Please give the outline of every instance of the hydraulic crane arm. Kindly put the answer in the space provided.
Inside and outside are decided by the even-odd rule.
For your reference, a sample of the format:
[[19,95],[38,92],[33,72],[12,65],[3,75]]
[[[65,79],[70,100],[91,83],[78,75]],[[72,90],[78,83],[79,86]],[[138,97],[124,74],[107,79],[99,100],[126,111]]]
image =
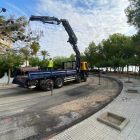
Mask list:
[[46,16],[37,16],[31,15],[30,19],[28,20],[33,21],[42,21],[44,23],[54,24],[59,25],[62,21],[62,24],[67,32],[69,36],[68,42],[72,45],[73,49],[74,50],[76,54],[76,58],[78,70],[80,70],[80,63],[81,61],[80,54],[79,50],[77,46],[77,40],[78,40],[68,21],[65,19],[61,19],[59,20],[58,18]]
[[66,19],[61,19],[59,20],[58,18],[46,16],[34,16],[32,14],[29,20],[32,21],[42,21],[44,23],[54,24],[59,25],[62,21],[62,24],[67,32],[69,36],[68,42],[73,45],[73,44],[77,44],[77,40],[78,40],[69,23]]
[[31,21],[42,21],[44,23],[55,24],[56,21],[58,26],[61,22],[58,18],[46,16],[37,16],[31,15],[30,19],[28,20]]

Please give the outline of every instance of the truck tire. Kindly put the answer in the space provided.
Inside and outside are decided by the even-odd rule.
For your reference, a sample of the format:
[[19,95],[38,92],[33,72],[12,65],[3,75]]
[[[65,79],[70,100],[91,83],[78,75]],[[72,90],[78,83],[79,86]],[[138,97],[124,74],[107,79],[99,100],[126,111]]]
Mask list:
[[39,84],[37,84],[36,87],[36,89],[40,89],[41,88]]
[[81,77],[82,76],[78,75],[77,74],[76,83],[80,83],[81,81]]
[[86,71],[85,73],[88,78],[89,75],[89,71]]
[[57,78],[55,81],[55,87],[57,88],[61,88],[63,86],[64,82],[62,78]]
[[51,89],[50,83],[49,85],[48,83],[52,82],[53,85],[53,80],[49,79],[46,80],[43,80],[42,84],[41,82],[40,84],[40,88],[44,91],[50,91]]
[[83,79],[85,83],[87,80],[87,76],[85,74]]

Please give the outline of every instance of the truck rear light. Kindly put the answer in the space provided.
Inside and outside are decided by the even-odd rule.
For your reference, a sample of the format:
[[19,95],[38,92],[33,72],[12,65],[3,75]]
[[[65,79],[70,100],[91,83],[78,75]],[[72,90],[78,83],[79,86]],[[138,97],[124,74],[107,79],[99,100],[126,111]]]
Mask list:
[[26,85],[29,85],[29,82],[27,82]]

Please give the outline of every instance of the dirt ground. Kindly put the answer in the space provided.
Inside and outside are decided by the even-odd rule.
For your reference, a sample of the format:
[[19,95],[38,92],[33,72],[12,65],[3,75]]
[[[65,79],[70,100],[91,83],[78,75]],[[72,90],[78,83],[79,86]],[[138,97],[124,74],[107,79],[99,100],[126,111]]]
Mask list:
[[[14,87],[9,90],[7,89],[0,89],[0,123],[2,127],[0,129],[0,136],[1,140],[7,139],[12,135],[14,139],[22,139],[37,140],[51,135],[56,134],[77,123],[88,117],[96,112],[105,106],[109,103],[121,92],[122,86],[120,82],[115,79],[101,77],[101,85],[99,85],[99,81],[98,77],[90,75],[88,78],[87,82],[82,82],[79,84],[73,83],[71,82],[66,84],[60,89],[54,89],[53,96],[50,96],[50,92],[43,92],[35,89],[29,90],[24,88]],[[6,123],[3,121],[8,119],[7,118],[11,120]]]

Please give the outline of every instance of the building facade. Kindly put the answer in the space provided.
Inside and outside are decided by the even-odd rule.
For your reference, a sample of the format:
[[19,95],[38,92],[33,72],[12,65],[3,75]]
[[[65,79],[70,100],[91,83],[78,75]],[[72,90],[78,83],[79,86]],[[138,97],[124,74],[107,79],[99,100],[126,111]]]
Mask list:
[[6,51],[6,50],[14,47],[14,44],[8,37],[4,36],[0,36],[0,54],[4,54]]

